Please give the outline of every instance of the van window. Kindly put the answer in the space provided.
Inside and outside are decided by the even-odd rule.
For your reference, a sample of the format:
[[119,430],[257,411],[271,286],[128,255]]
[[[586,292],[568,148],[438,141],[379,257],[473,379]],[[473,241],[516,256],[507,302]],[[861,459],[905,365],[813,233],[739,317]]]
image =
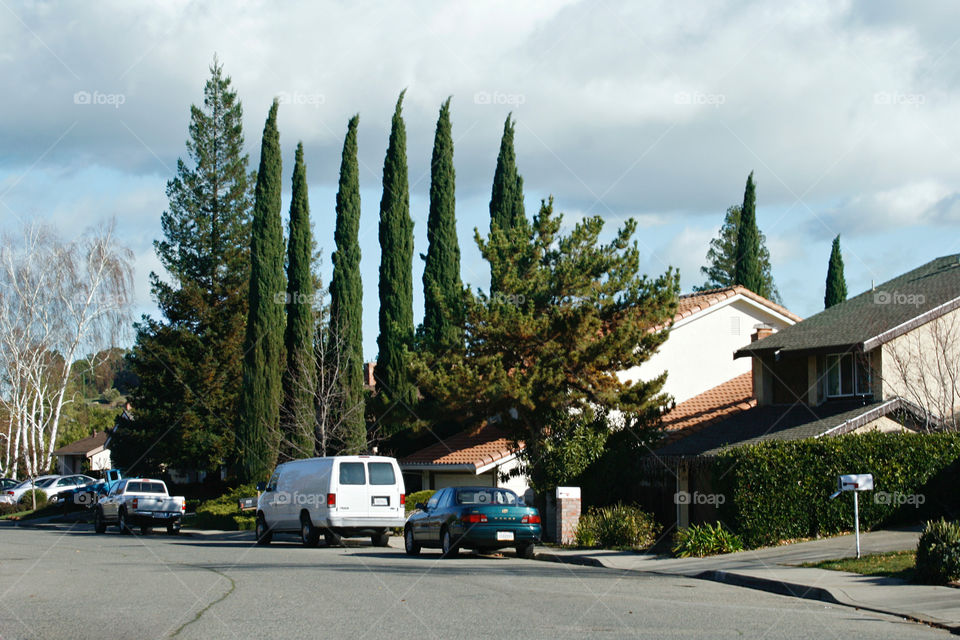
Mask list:
[[369,470],[370,485],[392,485],[396,484],[396,478],[392,464],[385,462],[372,462],[368,464]]
[[339,477],[339,483],[342,485],[364,485],[366,481],[364,466],[363,462],[343,462],[340,464]]

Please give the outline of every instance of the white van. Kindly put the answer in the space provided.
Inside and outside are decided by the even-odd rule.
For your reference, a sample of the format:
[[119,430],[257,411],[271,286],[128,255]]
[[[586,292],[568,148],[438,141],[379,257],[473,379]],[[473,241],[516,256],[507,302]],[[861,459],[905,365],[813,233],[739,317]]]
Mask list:
[[258,544],[269,544],[275,532],[299,532],[304,546],[316,546],[322,533],[328,546],[339,545],[342,537],[370,536],[374,546],[387,546],[390,528],[405,526],[405,491],[402,476],[396,460],[390,457],[361,455],[303,459],[280,464],[267,483],[258,487],[261,491],[257,505],[256,538]]

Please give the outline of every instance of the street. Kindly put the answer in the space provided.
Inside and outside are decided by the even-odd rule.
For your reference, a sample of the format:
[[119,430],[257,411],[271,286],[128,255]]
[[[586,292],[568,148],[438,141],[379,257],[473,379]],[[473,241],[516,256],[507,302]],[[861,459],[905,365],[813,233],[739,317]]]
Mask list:
[[226,638],[351,637],[497,638],[504,637],[551,638],[616,637],[667,638],[948,638],[947,632],[891,617],[689,578],[654,575],[503,557],[480,557],[468,553],[455,560],[441,560],[438,553],[426,550],[416,559],[395,548],[376,548],[353,542],[346,548],[301,548],[294,538],[281,536],[269,547],[256,547],[250,533],[227,536],[120,536],[115,529],[97,536],[87,524],[56,530],[0,528],[0,638]]

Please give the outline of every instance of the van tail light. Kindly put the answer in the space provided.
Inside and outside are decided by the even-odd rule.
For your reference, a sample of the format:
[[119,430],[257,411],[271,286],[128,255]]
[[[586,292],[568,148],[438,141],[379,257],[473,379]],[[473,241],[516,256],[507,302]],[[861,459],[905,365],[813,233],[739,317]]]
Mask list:
[[521,523],[526,524],[541,524],[541,517],[537,514],[530,515],[522,516]]
[[484,523],[488,522],[486,514],[470,514],[462,516],[461,521],[465,524],[471,524]]
[[185,512],[185,502],[181,503],[181,511],[184,512]]
[[327,508],[336,508],[336,494],[332,493],[327,493]]
[[400,494],[400,506],[405,506],[405,494]]
[[138,498],[134,498],[132,502],[133,509],[137,509],[138,507]]

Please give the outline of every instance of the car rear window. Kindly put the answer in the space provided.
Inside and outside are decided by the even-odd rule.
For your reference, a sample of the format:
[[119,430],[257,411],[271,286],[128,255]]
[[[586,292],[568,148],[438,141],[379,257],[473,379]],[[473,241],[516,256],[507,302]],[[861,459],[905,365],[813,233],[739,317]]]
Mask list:
[[363,462],[341,462],[339,470],[339,483],[343,485],[362,485],[366,484],[366,476]]
[[457,491],[457,502],[462,505],[517,505],[518,501],[517,496],[512,491],[501,489],[461,489]]
[[126,488],[126,492],[131,493],[154,493],[161,494],[165,493],[164,487],[165,486],[159,483],[141,482],[130,482]]
[[380,462],[372,462],[368,464],[369,469],[370,485],[392,485],[396,484],[396,477],[392,463]]
[[36,482],[35,486],[38,487],[44,488],[48,487],[54,483],[58,478],[51,478],[49,479],[43,480]]

